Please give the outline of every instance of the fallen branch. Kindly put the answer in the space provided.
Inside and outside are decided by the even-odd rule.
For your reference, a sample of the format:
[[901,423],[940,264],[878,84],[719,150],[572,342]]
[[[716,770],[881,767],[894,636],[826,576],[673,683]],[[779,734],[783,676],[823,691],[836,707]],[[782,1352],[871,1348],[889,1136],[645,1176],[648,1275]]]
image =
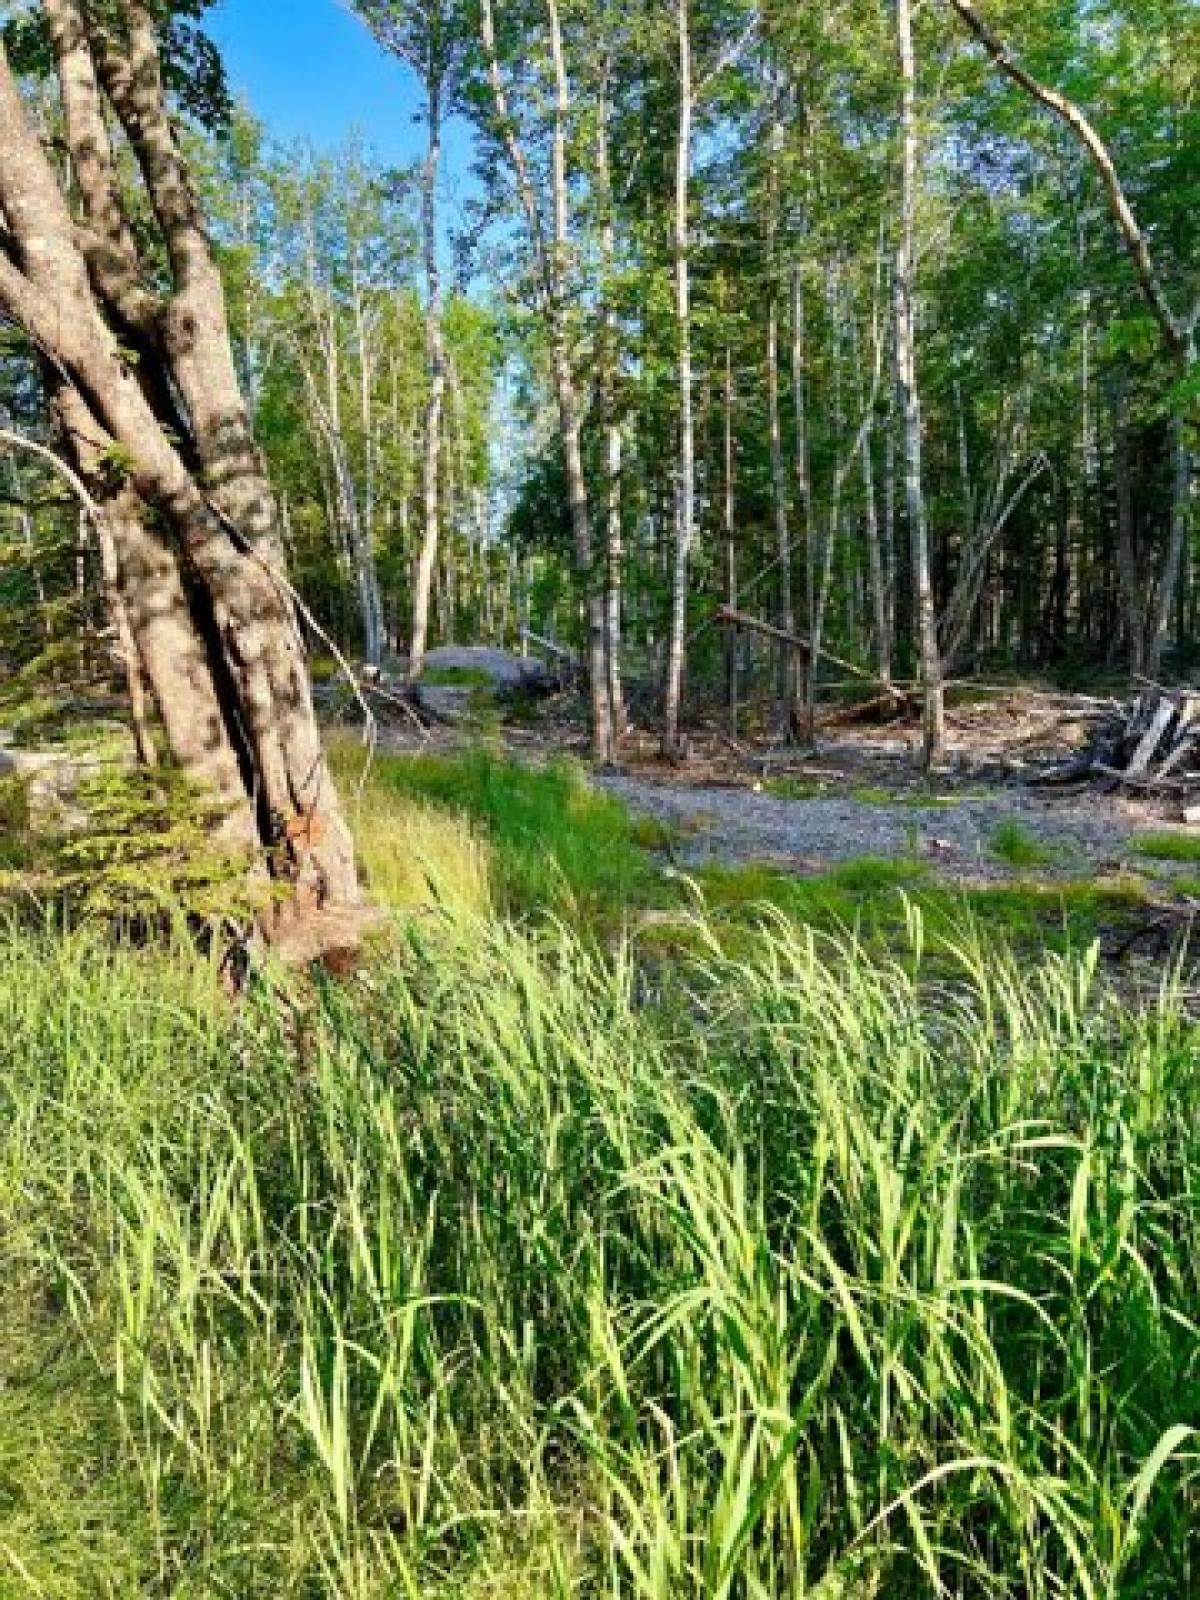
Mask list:
[[533,644],[540,650],[568,663],[574,668],[578,668],[580,664],[578,655],[573,651],[532,631],[524,626],[520,631],[520,636],[523,642]]
[[1054,785],[1099,778],[1109,785],[1123,786],[1149,794],[1183,794],[1200,789],[1200,692],[1188,688],[1172,691],[1150,687],[1127,706],[1115,706],[1096,726],[1088,746],[1070,760],[1039,773],[1031,781],[1040,785]]
[[[791,645],[808,663],[812,657],[812,642],[803,636],[792,633],[723,604],[716,612],[716,620],[724,625],[743,629]],[[820,657],[848,673],[856,680],[880,687],[886,696],[893,698],[898,702],[906,699],[905,695],[892,684],[883,680],[876,674],[842,658],[822,646],[817,652]]]

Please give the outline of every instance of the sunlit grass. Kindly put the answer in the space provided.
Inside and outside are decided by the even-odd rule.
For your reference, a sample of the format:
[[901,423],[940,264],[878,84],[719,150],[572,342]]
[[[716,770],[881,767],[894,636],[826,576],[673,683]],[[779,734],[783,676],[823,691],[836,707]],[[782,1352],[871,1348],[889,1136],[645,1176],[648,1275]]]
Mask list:
[[354,770],[361,763],[344,747],[336,757],[358,850],[369,891],[377,902],[393,910],[438,909],[459,917],[485,917],[493,908],[493,858],[490,846],[467,817],[399,792],[367,770],[362,784],[353,781]]
[[1016,817],[1009,817],[999,822],[991,835],[990,848],[993,855],[998,859],[1013,867],[1028,868],[1047,865],[1054,859],[1054,853],[1033,831],[1029,826]]
[[1200,1591],[1200,1218],[1199,1039],[1168,976],[1156,1006],[1124,1010],[1100,984],[1088,930],[1137,906],[1133,885],[1002,885],[959,894],[910,861],[859,860],[808,878],[765,867],[660,873],[640,847],[651,839],[570,767],[535,772],[476,756],[379,763],[349,804],[374,895],[401,914],[357,974],[340,982],[260,975],[235,1007],[191,948],[125,948],[105,929],[0,924],[0,1596],[381,1600],[1053,1600],[1171,1600]]
[[589,950],[567,930],[409,917],[388,954],[341,986],[259,988],[237,1009],[220,999],[210,969],[186,954],[122,951],[94,934],[0,930],[0,1593],[16,1596],[192,1595],[651,1600],[794,1596],[1176,1598],[1196,1591],[1198,1338],[1197,1039],[1170,990],[1147,1015],[1123,1014],[1099,995],[1088,957],[1020,965],[966,924],[931,987],[918,957],[928,931],[911,918],[905,959],[879,961],[847,935],[828,938],[775,913],[732,958],[697,916],[695,946],[651,1005],[630,950]]
[[1156,860],[1190,863],[1200,862],[1200,835],[1179,831],[1161,831],[1163,832],[1141,834],[1132,843],[1137,854]]
[[[510,912],[555,912],[580,926],[605,925],[656,893],[657,876],[643,846],[648,836],[619,801],[591,787],[582,768],[565,760],[534,768],[478,748],[459,755],[375,756],[365,791],[368,811],[417,805],[450,818],[466,818],[487,844],[491,866],[491,883],[497,907]],[[362,755],[351,746],[341,746],[337,759],[344,785],[351,788],[362,769]]]

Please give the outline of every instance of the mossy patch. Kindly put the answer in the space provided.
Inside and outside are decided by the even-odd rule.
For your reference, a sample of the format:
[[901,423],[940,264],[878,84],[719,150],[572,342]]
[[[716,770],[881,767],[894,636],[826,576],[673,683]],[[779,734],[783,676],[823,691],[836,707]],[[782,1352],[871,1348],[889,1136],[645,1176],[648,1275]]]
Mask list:
[[817,779],[791,775],[783,775],[765,779],[761,785],[761,790],[774,797],[794,801],[800,801],[823,798],[828,794],[828,787]]
[[489,691],[494,691],[495,685],[492,676],[483,669],[460,666],[427,667],[422,676],[422,682],[432,687],[461,687]]
[[1154,860],[1189,863],[1200,863],[1200,834],[1180,831],[1165,831],[1142,834],[1133,841],[1133,849],[1137,854]]
[[1011,866],[1021,868],[1032,868],[1048,865],[1055,857],[1055,852],[1018,818],[1010,817],[999,822],[993,831],[988,845],[993,856]]

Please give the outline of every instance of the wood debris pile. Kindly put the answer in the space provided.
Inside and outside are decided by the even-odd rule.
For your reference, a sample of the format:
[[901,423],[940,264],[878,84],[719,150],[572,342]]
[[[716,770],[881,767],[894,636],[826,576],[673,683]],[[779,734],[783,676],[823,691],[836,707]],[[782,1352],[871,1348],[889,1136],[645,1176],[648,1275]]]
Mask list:
[[[1075,758],[1041,772],[1035,782],[1054,785],[1100,780],[1109,789],[1128,787],[1141,792],[1177,795],[1185,800],[1192,790],[1200,800],[1200,690],[1188,688],[1169,691],[1153,686],[1125,705],[1115,703],[1097,714],[1089,743]],[[1186,821],[1200,820],[1200,804],[1195,817],[1187,816]]]

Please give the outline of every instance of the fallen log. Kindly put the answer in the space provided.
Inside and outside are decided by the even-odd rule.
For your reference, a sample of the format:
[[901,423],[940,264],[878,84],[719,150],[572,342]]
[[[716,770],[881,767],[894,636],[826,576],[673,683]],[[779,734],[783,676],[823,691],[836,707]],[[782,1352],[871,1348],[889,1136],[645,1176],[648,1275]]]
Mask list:
[[[717,608],[716,618],[721,624],[745,630],[790,645],[807,664],[812,661],[813,651],[811,640],[726,605]],[[876,686],[884,692],[881,698],[893,701],[898,704],[908,704],[909,696],[874,673],[846,660],[822,646],[816,651],[820,658],[840,668],[858,681]]]
[[1035,775],[1030,782],[1041,785],[1055,785],[1095,779],[1110,787],[1126,786],[1141,793],[1183,796],[1200,788],[1200,692],[1190,688],[1169,691],[1152,684],[1127,705],[1116,705],[1095,729],[1087,746],[1075,758]]

